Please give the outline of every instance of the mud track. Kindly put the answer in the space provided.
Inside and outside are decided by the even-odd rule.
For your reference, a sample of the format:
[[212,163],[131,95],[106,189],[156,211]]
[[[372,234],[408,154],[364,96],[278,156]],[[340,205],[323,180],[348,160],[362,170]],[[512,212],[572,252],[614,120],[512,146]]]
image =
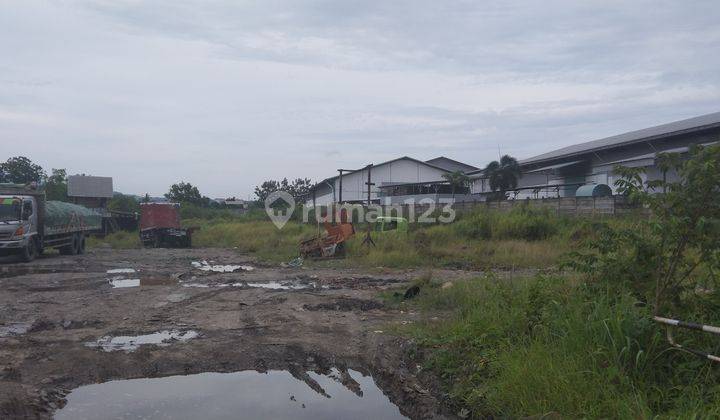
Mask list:
[[[381,290],[399,287],[423,273],[411,271],[286,268],[256,264],[252,259],[225,249],[160,250],[97,250],[81,257],[46,256],[30,264],[0,263],[0,418],[51,418],[54,411],[65,404],[66,393],[78,386],[110,380],[198,373],[282,369],[302,375],[306,371],[327,372],[330,368],[351,369],[372,375],[380,388],[405,415],[414,418],[436,418],[453,417],[444,406],[435,380],[407,358],[414,350],[414,344],[383,331],[390,325],[411,321],[414,315],[387,308],[376,298]],[[197,331],[198,338],[163,346],[145,345],[132,352],[109,352],[86,345],[106,336],[146,334],[163,330]],[[221,273],[200,270],[191,263],[205,261],[210,265],[250,265],[255,269]],[[139,279],[140,287],[112,288],[111,279]]]

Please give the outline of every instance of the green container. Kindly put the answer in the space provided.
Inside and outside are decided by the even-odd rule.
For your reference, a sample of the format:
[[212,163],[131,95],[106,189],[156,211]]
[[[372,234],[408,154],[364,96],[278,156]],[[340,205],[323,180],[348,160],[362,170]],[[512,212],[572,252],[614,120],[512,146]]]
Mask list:
[[382,216],[377,218],[375,225],[375,232],[391,232],[408,233],[408,222],[406,218],[400,217],[392,217]]

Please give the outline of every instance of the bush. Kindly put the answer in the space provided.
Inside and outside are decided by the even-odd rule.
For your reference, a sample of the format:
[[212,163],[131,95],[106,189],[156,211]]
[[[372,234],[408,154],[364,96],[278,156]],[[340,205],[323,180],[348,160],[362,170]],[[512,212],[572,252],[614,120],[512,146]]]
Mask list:
[[195,224],[201,228],[193,236],[193,245],[200,247],[217,247],[234,248],[241,252],[252,253],[266,260],[273,261],[287,261],[297,256],[299,242],[315,234],[315,227],[310,225],[294,223],[290,222],[284,226],[282,230],[277,229],[274,224],[267,222],[250,222],[229,221],[221,219],[208,221],[198,220],[188,220],[187,224]]
[[522,207],[513,210],[507,213],[484,211],[477,211],[465,216],[453,225],[456,232],[465,237],[473,239],[517,239],[533,241],[546,239],[558,233],[561,219],[545,210],[538,210]]
[[478,211],[465,216],[455,223],[453,225],[455,231],[460,235],[473,239],[490,239],[493,234],[492,224],[493,224],[492,215],[486,211]]
[[521,239],[531,241],[542,240],[550,237],[557,233],[558,229],[557,227],[559,220],[558,216],[550,215],[548,211],[533,210],[528,208],[520,208],[499,216],[493,230],[494,237],[500,239]]
[[141,244],[138,231],[119,231],[100,238],[94,237],[92,236],[88,238],[88,247],[95,248],[104,245],[109,246],[113,249],[123,249],[140,248],[142,244]]
[[[720,375],[708,362],[688,353],[667,351],[662,329],[652,323],[650,307],[639,305],[634,296],[627,292],[613,292],[576,283],[576,278],[549,277],[541,276],[510,281],[496,279],[492,276],[468,281],[455,281],[451,288],[429,288],[412,304],[428,310],[451,311],[444,321],[428,321],[405,327],[428,351],[422,362],[441,376],[456,410],[468,409],[474,418],[541,416],[553,413],[561,418],[647,418],[655,415],[681,417],[713,417],[720,408],[716,384]],[[701,348],[712,344],[712,337],[698,338],[699,342],[683,336],[685,342]]]

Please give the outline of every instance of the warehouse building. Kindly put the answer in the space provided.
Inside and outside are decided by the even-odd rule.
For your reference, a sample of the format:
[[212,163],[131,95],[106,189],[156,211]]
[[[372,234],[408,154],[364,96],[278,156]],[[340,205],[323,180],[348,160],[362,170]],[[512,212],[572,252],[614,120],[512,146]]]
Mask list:
[[[574,197],[579,187],[586,185],[607,185],[613,194],[618,193],[614,184],[619,177],[613,170],[616,165],[645,168],[644,181],[666,178],[671,180],[676,174],[663,174],[657,165],[657,156],[663,152],[685,154],[692,144],[710,144],[720,141],[720,112],[701,116],[652,127],[565,147],[520,161],[522,174],[517,190],[510,193],[510,198]],[[481,170],[468,173],[474,178],[471,192],[483,196],[490,193],[488,182]],[[585,187],[581,191],[593,189]]]
[[342,176],[338,175],[324,180],[315,185],[306,199],[306,205],[325,205],[333,203],[367,203],[368,197],[368,179],[370,179],[370,202],[377,204],[389,204],[402,203],[408,200],[432,199],[437,200],[445,195],[450,196],[447,184],[442,175],[461,170],[476,170],[476,167],[444,157],[435,158],[429,161],[423,161],[405,156],[399,158],[355,170],[343,170]]

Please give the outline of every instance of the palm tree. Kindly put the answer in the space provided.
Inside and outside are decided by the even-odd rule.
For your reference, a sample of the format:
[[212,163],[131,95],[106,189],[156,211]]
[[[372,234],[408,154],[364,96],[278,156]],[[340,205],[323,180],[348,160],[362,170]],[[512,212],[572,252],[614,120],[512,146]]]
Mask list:
[[456,188],[466,188],[470,182],[470,178],[466,174],[461,171],[454,171],[456,172],[442,174],[442,177],[447,180],[450,184],[452,188],[452,197],[455,197]]
[[505,198],[506,191],[517,187],[518,180],[521,176],[520,166],[516,159],[508,155],[505,155],[501,157],[500,161],[493,161],[488,164],[484,170],[484,175],[488,178],[490,189],[493,191],[499,191],[498,196]]

